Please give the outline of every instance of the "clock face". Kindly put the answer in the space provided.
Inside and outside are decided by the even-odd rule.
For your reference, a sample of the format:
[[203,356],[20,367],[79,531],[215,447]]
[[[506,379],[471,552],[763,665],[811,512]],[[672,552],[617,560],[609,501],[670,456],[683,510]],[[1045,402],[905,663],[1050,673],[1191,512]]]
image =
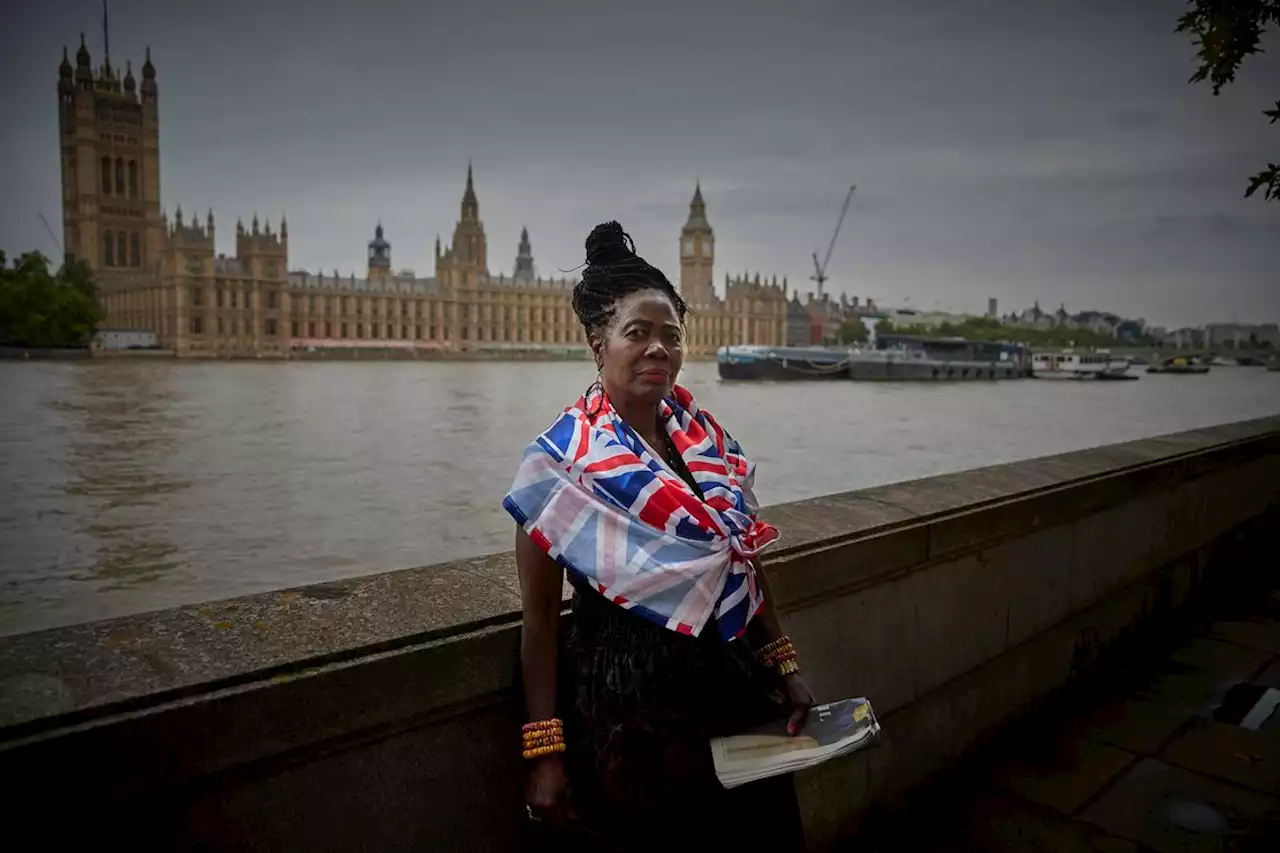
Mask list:
[[684,246],[683,250],[684,254],[688,255],[692,255],[694,252],[694,242],[692,238],[687,238],[684,242]]
[[712,244],[709,242],[704,242],[702,245],[702,255],[707,258],[711,257],[712,253]]

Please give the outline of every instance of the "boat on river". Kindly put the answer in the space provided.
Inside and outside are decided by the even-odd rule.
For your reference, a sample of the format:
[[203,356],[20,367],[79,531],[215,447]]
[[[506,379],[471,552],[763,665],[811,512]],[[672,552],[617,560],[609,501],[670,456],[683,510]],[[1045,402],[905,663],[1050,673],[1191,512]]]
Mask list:
[[853,351],[850,355],[848,373],[850,379],[858,381],[947,381],[1014,379],[1025,376],[1025,351],[1018,345],[987,341],[976,341],[958,337],[928,337],[908,335],[889,334],[876,336],[874,349]]
[[849,349],[843,348],[807,347],[779,347],[752,345],[723,346],[716,352],[720,378],[728,380],[799,380],[842,379],[848,376]]
[[931,338],[903,335],[880,335],[872,348],[778,347],[742,345],[721,347],[716,354],[720,378],[737,380],[848,379],[859,381],[934,381],[1020,378],[1026,373],[1024,351],[1018,345],[953,338]]
[[1109,351],[1103,350],[1081,353],[1068,348],[1059,352],[1043,352],[1034,354],[1032,360],[1032,375],[1039,379],[1064,380],[1111,380],[1134,379],[1139,377],[1129,373],[1130,364],[1127,360],[1114,358]]
[[1152,365],[1147,368],[1148,373],[1189,375],[1196,374],[1207,374],[1210,370],[1210,366],[1195,358],[1176,357],[1167,359],[1158,365]]

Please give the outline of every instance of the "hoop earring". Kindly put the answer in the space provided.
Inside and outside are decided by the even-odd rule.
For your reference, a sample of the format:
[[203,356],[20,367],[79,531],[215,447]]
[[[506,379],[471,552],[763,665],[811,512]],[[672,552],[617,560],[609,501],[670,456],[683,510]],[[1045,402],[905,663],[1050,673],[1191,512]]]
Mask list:
[[589,400],[593,392],[598,392],[596,404],[592,410],[586,413],[593,416],[599,413],[603,407],[604,391],[602,381],[602,368],[598,363],[597,368],[597,377],[588,387],[584,395],[584,399]]

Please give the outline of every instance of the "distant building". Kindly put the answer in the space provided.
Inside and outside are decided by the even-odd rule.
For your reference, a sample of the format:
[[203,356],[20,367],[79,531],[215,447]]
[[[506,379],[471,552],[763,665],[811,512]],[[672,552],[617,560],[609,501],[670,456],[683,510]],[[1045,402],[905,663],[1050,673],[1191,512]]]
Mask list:
[[975,318],[971,315],[940,311],[922,311],[910,308],[895,309],[889,312],[889,319],[893,322],[894,326],[900,328],[913,326],[925,329],[935,329],[945,324],[949,324],[954,326]]
[[1205,347],[1228,347],[1237,349],[1258,347],[1264,345],[1274,347],[1280,344],[1280,326],[1274,323],[1266,324],[1240,323],[1209,323],[1204,328]]
[[520,243],[518,247],[513,279],[523,282],[530,282],[535,279],[534,262],[527,227],[522,228]]
[[158,347],[158,339],[155,331],[110,329],[103,328],[97,330],[91,343],[93,349],[108,350],[154,349]]
[[847,297],[842,296],[842,301],[832,300],[829,294],[825,293],[819,298],[815,298],[814,292],[808,292],[805,307],[810,322],[809,345],[825,345],[838,343],[840,329],[847,316],[854,316],[847,303]]
[[788,302],[786,324],[785,345],[789,347],[803,347],[811,344],[811,319],[809,313],[800,300],[797,291]]
[[988,304],[986,317],[991,318],[999,318],[997,298],[992,297],[988,299]]
[[[315,347],[468,350],[528,345],[550,348],[585,348],[586,338],[571,308],[572,279],[537,277],[527,228],[522,231],[512,275],[489,273],[487,239],[470,166],[452,239],[447,247],[436,237],[434,276],[392,271],[391,244],[379,222],[369,243],[364,277],[289,269],[288,226],[282,216],[277,230],[254,215],[250,227],[236,222],[234,258],[216,253],[214,213],[186,220],[179,206],[171,222],[161,210],[157,74],[148,51],[140,85],[127,64],[123,77],[107,57],[95,71],[83,39],[73,67],[64,50],[57,82],[64,246],[90,266],[98,283],[107,326],[115,333],[153,333],[159,346],[183,356],[284,356],[294,349]],[[787,282],[755,275],[726,279],[724,295],[717,295],[713,286],[714,238],[699,185],[680,236],[679,290],[695,309],[688,319],[686,349],[690,355],[706,355],[729,343],[781,344],[786,340],[788,317]]]
[[1061,329],[1081,330],[1127,342],[1135,342],[1141,339],[1146,332],[1146,321],[1141,318],[1133,320],[1123,318],[1113,313],[1088,310],[1073,314],[1067,311],[1063,303],[1053,314],[1043,313],[1037,301],[1034,305],[1018,314],[1007,315],[1002,319],[1005,323],[1023,328],[1040,330]]

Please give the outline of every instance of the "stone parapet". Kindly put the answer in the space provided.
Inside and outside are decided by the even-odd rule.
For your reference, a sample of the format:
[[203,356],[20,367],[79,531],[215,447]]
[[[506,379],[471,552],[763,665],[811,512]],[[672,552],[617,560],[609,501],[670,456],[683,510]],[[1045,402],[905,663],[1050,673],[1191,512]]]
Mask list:
[[[519,590],[511,554],[495,555],[0,639],[0,773],[24,782],[10,800],[11,824],[49,842],[126,838],[136,845],[216,850],[515,849],[522,831],[521,762],[513,735],[522,716],[518,699]],[[1060,687],[1113,640],[1176,610],[1201,584],[1230,575],[1235,563],[1215,556],[1274,511],[1280,489],[1280,417],[1239,423],[786,504],[765,511],[786,537],[767,562],[777,604],[819,699],[870,696],[885,726],[885,745],[795,777],[800,834],[817,849],[852,831],[866,810],[891,804],[1029,705]],[[52,809],[76,819],[49,820]]]

